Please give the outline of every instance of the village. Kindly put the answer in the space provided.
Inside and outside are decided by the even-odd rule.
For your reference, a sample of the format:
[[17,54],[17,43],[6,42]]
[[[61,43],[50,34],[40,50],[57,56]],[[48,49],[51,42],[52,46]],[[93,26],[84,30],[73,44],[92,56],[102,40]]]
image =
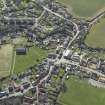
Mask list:
[[75,18],[67,11],[66,7],[59,3],[54,0],[38,0],[29,2],[26,8],[21,8],[19,11],[17,8],[20,0],[17,0],[15,4],[14,0],[7,0],[9,3],[6,4],[6,8],[3,8],[2,12],[2,16],[0,16],[0,47],[8,43],[13,43],[13,40],[18,37],[24,38],[28,39],[25,45],[17,46],[14,43],[14,50],[16,54],[20,56],[23,55],[27,55],[28,50],[33,46],[36,46],[42,49],[47,50],[51,50],[45,58],[38,64],[28,67],[26,71],[16,74],[11,73],[8,79],[4,77],[0,79],[3,82],[0,85],[0,105],[62,105],[58,102],[58,98],[61,92],[65,90],[65,80],[69,79],[71,75],[72,76],[76,76],[80,79],[84,79],[88,80],[91,85],[98,87],[105,88],[105,59],[102,59],[93,53],[96,51],[90,51],[86,49],[82,49],[80,42],[85,35],[89,32],[90,24],[87,20]]

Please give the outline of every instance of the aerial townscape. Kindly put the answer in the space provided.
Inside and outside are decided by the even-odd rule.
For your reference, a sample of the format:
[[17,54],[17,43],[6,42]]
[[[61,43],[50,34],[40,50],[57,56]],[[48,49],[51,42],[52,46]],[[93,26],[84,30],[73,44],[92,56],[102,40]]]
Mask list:
[[0,105],[105,105],[105,0],[0,0]]

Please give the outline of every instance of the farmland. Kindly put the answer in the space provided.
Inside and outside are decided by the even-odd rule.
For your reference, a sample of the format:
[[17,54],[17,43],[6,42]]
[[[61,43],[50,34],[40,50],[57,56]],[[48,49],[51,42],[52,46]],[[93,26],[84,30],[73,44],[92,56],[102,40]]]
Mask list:
[[27,44],[27,39],[24,37],[18,36],[20,37],[18,37],[14,39],[13,38],[12,44],[10,44],[2,45],[0,49],[0,78],[2,75],[6,76],[11,73],[11,74],[16,73],[14,74],[19,73],[20,73],[24,71],[30,67],[41,62],[42,59],[47,56],[47,51],[44,50],[35,46],[31,47],[28,49],[27,50],[27,54],[25,55],[16,55],[16,48],[23,47]]
[[14,73],[19,73],[27,69],[31,66],[33,66],[33,65],[38,63],[45,57],[46,57],[47,54],[46,51],[37,47],[33,47],[28,50],[26,55],[16,55],[15,61],[16,59],[14,67]]
[[70,13],[71,11],[78,16],[85,17],[90,17],[94,15],[98,12],[105,7],[105,0],[57,0],[59,1],[69,8]]
[[96,48],[105,48],[105,19],[103,19],[99,21],[101,22],[99,23],[98,23],[92,27],[92,28],[89,35],[87,35],[87,37],[85,41],[86,44],[91,47]]
[[105,99],[104,101],[105,96],[104,92],[105,90],[101,88],[102,89],[94,87],[90,85],[84,80],[80,80],[76,77],[70,77],[70,79],[66,81],[67,89],[67,91],[66,92],[61,94],[59,98],[60,98],[60,100],[63,104],[64,105],[101,105],[105,104]]
[[1,46],[0,51],[0,77],[9,75],[12,63],[13,47],[11,44],[9,44]]

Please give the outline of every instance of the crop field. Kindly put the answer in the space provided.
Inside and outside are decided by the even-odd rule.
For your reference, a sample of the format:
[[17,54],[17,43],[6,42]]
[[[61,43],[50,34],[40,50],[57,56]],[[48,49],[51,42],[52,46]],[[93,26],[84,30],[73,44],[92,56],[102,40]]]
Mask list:
[[86,17],[90,17],[94,15],[98,12],[105,7],[105,0],[57,0],[59,1],[69,8],[70,11],[74,12],[74,14],[78,15],[76,16]]
[[86,44],[91,47],[96,48],[105,48],[105,19],[100,20],[100,23],[99,23],[92,27],[92,28],[89,35],[87,35],[87,37],[85,41]]
[[0,77],[3,77],[9,75],[12,63],[13,47],[13,46],[9,44],[1,46],[0,51]]
[[27,69],[31,66],[40,62],[43,58],[47,56],[47,52],[44,50],[37,47],[33,47],[28,50],[26,55],[16,55],[14,69],[14,73],[19,73],[26,70]]
[[97,88],[92,86],[87,82],[84,80],[80,80],[76,77],[70,77],[70,79],[66,81],[67,89],[68,90],[64,93],[61,93],[60,97],[59,98],[60,102],[64,104],[62,105],[105,105],[105,98],[104,100],[105,96],[105,90],[101,88]]

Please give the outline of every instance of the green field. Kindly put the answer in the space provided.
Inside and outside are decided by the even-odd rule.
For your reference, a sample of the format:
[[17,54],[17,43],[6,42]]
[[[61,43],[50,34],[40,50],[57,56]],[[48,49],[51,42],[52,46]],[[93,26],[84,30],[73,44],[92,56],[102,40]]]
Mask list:
[[12,63],[13,47],[13,46],[9,44],[5,45],[2,45],[0,49],[0,77],[3,77],[9,75]]
[[27,41],[28,40],[24,37],[18,36],[20,37],[16,37],[18,38],[13,39],[13,44],[17,46],[26,45]]
[[96,14],[97,12],[105,7],[105,0],[57,0],[61,2],[61,3],[65,3],[63,4],[68,7],[70,11],[72,11],[78,16],[86,17],[90,17]]
[[62,105],[105,105],[105,89],[101,89],[100,87],[100,89],[92,86],[87,82],[84,80],[79,80],[79,79],[75,77],[71,77],[70,79],[66,81],[67,89],[67,91],[66,92],[61,94],[59,98],[60,102],[64,104]]
[[26,55],[16,55],[15,61],[16,59],[14,69],[14,73],[18,73],[23,71],[30,67],[31,66],[38,63],[45,57],[46,57],[47,53],[46,51],[41,49],[37,47],[33,47],[28,50]]
[[94,25],[90,31],[90,33],[91,34],[87,35],[87,37],[85,41],[86,44],[91,47],[96,48],[105,48],[105,19],[102,19],[99,24],[98,22],[95,26]]

